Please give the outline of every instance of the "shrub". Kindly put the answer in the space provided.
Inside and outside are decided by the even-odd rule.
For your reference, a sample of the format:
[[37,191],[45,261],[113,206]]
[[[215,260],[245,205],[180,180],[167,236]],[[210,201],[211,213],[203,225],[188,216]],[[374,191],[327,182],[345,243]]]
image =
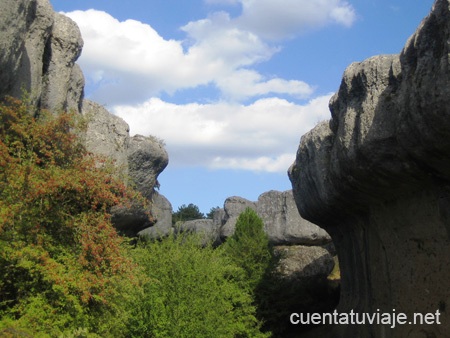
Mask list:
[[148,280],[144,287],[145,291],[143,297],[136,303],[129,328],[130,336],[137,337],[261,337],[267,336],[259,332],[259,324],[254,315],[255,311],[250,294],[241,288],[239,282],[243,277],[243,271],[235,265],[219,250],[215,250],[210,246],[202,247],[200,238],[193,234],[186,234],[176,237],[172,235],[159,242],[141,242],[134,252],[136,261],[139,265],[144,267]]
[[237,220],[234,234],[224,243],[223,248],[228,256],[239,266],[245,270],[247,285],[253,292],[260,283],[266,272],[273,264],[274,260],[274,256],[273,251],[269,243],[269,239],[267,235],[264,231],[264,225],[262,220],[253,209],[247,208],[244,212],[240,214]]
[[26,103],[10,98],[0,105],[0,329],[19,328],[30,331],[37,336],[41,333],[57,336],[65,332],[74,332],[80,328],[94,333],[120,335],[124,324],[115,317],[126,317],[125,311],[122,306],[124,290],[128,290],[134,278],[134,267],[125,250],[123,241],[111,224],[108,209],[114,205],[128,203],[137,196],[128,190],[114,172],[114,168],[110,163],[87,152],[78,137],[83,125],[78,115],[64,113],[56,116],[44,111],[38,112],[39,118],[34,118],[34,112]]

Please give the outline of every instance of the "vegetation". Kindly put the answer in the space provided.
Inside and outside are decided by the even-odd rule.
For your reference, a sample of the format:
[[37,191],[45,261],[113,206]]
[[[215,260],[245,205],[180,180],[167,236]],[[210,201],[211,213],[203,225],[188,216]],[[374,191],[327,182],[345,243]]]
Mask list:
[[172,223],[175,224],[178,222],[183,222],[191,220],[201,219],[205,219],[205,214],[201,213],[198,206],[191,203],[187,205],[184,204],[178,208],[178,210],[172,214]]
[[208,213],[206,214],[206,218],[209,219],[213,219],[214,217],[215,212],[221,208],[217,206],[218,207],[212,207]]
[[224,243],[224,249],[229,257],[239,266],[244,269],[246,276],[246,284],[251,290],[255,290],[262,280],[267,270],[271,268],[275,258],[272,249],[270,245],[268,236],[264,231],[264,225],[262,220],[253,209],[247,208],[244,212],[240,214],[237,220],[234,234]]
[[[67,337],[264,337],[269,335],[261,333],[253,291],[268,256],[267,252],[251,242],[247,230],[259,239],[260,233],[253,228],[253,218],[244,215],[240,223],[250,223],[244,232],[237,229],[237,234],[228,245],[214,250],[211,246],[203,247],[195,235],[187,234],[152,242],[143,240],[131,247],[128,239],[120,236],[111,224],[110,208],[115,205],[127,205],[141,198],[124,186],[112,163],[88,153],[77,136],[83,131],[83,120],[72,114],[53,115],[42,110],[36,119],[33,110],[25,102],[9,99],[0,104],[0,336]],[[179,208],[180,219],[203,218],[197,207],[190,205]],[[239,256],[232,253],[233,249],[241,250]],[[255,253],[243,249],[248,244]],[[258,245],[267,245],[266,241],[261,240]]]
[[202,239],[192,234],[186,234],[175,237],[172,235],[160,242],[142,241],[134,252],[137,263],[144,268],[148,280],[144,287],[144,295],[135,306],[132,316],[130,331],[133,337],[267,337],[258,330],[260,325],[255,316],[256,311],[251,294],[241,287],[245,277],[244,271],[233,263],[221,250],[216,250],[210,245],[202,248]]
[[[280,337],[285,336],[290,328],[287,321],[290,312],[298,310],[299,297],[306,297],[296,285],[276,274],[277,258],[272,249],[262,221],[253,209],[246,209],[238,218],[234,235],[217,248],[207,245],[195,234],[179,234],[157,241],[141,239],[131,246],[128,239],[118,234],[111,223],[110,207],[117,205],[127,206],[144,199],[126,187],[113,164],[86,151],[78,136],[82,132],[85,124],[80,116],[69,114],[54,115],[44,111],[36,113],[23,101],[8,99],[0,105],[0,337],[30,336],[38,337],[269,337],[271,332]],[[174,215],[178,221],[205,218],[196,205],[182,205]],[[211,217],[216,208],[212,208],[207,217]]]
[[128,203],[137,196],[129,191],[113,171],[113,167],[104,160],[88,153],[76,136],[83,124],[72,114],[53,115],[44,111],[39,112],[39,119],[34,118],[34,112],[26,103],[8,98],[0,107],[0,329],[20,327],[33,333],[54,336],[80,329],[101,334],[121,334],[124,323],[116,318],[127,318],[126,312],[121,303],[135,281],[135,267],[124,248],[123,241],[111,224],[108,209],[114,205]]

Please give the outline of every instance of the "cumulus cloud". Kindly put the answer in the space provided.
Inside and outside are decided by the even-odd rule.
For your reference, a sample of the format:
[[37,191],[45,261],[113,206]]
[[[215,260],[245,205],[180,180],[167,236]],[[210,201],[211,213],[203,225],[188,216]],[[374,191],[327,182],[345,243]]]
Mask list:
[[[182,28],[187,34],[187,41],[165,40],[149,25],[133,20],[128,20],[121,22],[104,12],[93,10],[66,13],[80,26],[85,43],[82,55],[79,61],[93,90],[92,98],[102,103],[113,104],[131,102],[137,103],[163,92],[171,94],[178,90],[210,84],[217,85],[221,78],[230,77],[244,67],[269,59],[278,50],[268,45],[252,33],[231,27],[230,19],[226,13],[216,13],[210,18],[190,23]],[[259,95],[272,92],[271,85],[266,92],[264,80],[261,88],[255,92],[247,88],[243,91],[249,95]],[[297,91],[289,88],[291,83],[286,82],[283,87],[287,91]],[[292,82],[294,88],[299,84]],[[249,85],[259,84],[253,81]],[[188,41],[187,49],[183,46]],[[234,92],[227,92],[228,97]]]
[[355,11],[351,5],[347,2],[342,0],[280,0],[276,1],[270,0],[239,0],[242,4],[242,15],[236,19],[239,26],[256,34],[261,37],[269,39],[282,39],[296,36],[303,33],[308,30],[322,27],[328,24],[336,23],[348,27],[352,25],[356,17]]
[[226,102],[207,104],[192,103],[181,105],[166,102],[158,98],[153,98],[139,105],[123,105],[114,107],[113,111],[129,123],[132,134],[155,135],[165,140],[169,153],[176,156],[171,156],[171,166],[188,165],[200,165],[215,169],[220,168],[243,169],[255,171],[285,171],[293,161],[300,136],[311,128],[318,122],[329,118],[328,102],[332,94],[330,94],[310,100],[306,105],[299,105],[276,97],[260,99],[248,105]]
[[[105,12],[93,10],[66,13],[79,25],[85,43],[80,62],[87,80],[90,98],[111,108],[113,112],[129,123],[132,134],[154,135],[165,140],[170,156],[172,166],[205,166],[209,168],[244,169],[254,171],[285,172],[294,159],[300,136],[321,120],[329,118],[328,102],[331,95],[313,98],[315,87],[299,79],[288,79],[272,75],[268,76],[257,71],[258,64],[269,60],[283,49],[275,44],[309,30],[332,24],[350,26],[356,17],[353,9],[345,0],[204,0],[212,6],[240,5],[240,11],[234,18],[224,11],[213,12],[206,18],[188,23],[179,29],[186,34],[182,41],[164,38],[149,25],[135,20],[120,21]],[[195,102],[183,104],[171,103],[161,99],[161,93],[175,94],[186,89],[194,89],[202,86],[218,90],[220,101],[206,104]],[[310,101],[300,105],[298,99]]]
[[252,68],[259,63],[268,60],[281,49],[266,39],[273,38],[282,38],[292,36],[308,28],[323,26],[331,21],[350,26],[354,19],[354,11],[350,5],[341,0],[282,0],[275,2],[271,0],[236,0],[242,4],[242,14],[234,19],[226,12],[214,12],[207,18],[190,22],[180,29],[186,33],[186,38],[182,41],[164,39],[150,25],[134,20],[119,21],[105,12],[93,10],[65,13],[79,24],[85,43],[83,53],[79,61],[85,73],[94,100],[105,104],[138,103],[162,93],[174,94],[179,90],[194,88],[204,85],[214,85],[226,99],[241,100],[266,95],[270,93],[291,95],[297,98],[305,98],[312,94],[314,88],[301,81],[274,77],[267,78]]
[[237,100],[270,93],[275,94],[287,94],[293,97],[301,99],[307,98],[311,96],[314,90],[312,86],[302,81],[296,80],[288,80],[277,78],[265,79],[260,73],[250,70],[238,70],[217,80],[217,85],[225,97],[230,98],[237,99]]

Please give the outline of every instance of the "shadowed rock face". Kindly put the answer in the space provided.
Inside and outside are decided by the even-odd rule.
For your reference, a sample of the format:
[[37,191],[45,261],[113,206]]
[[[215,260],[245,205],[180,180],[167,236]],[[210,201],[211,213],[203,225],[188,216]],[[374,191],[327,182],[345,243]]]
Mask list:
[[338,311],[348,312],[352,310],[373,313],[377,310],[391,312],[393,308],[412,317],[413,312],[441,312],[441,325],[405,325],[396,327],[360,325],[338,326],[332,337],[450,337],[450,313],[447,309],[450,303],[450,194],[450,1],[437,0],[430,15],[424,20],[399,55],[378,56],[349,66],[345,72],[338,93],[330,100],[331,120],[320,124],[302,138],[295,162],[289,170],[296,202],[301,216],[329,231],[337,248],[341,269],[341,298]]
[[46,108],[56,112],[63,110],[71,110],[80,111],[84,85],[84,78],[80,69],[75,63],[81,52],[83,43],[78,26],[69,18],[61,14],[54,12],[48,0],[2,0],[0,4],[0,70],[0,94],[21,97],[23,89],[29,92],[31,101],[41,108]]

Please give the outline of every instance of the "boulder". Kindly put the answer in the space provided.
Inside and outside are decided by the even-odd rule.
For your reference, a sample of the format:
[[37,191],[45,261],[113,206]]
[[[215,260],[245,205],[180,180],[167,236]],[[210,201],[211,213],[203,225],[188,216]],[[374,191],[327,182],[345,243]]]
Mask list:
[[48,1],[26,0],[5,0],[0,3],[0,96],[10,95],[19,98],[22,94],[22,88],[31,93],[33,88],[33,102],[37,102],[42,90],[42,60],[46,43],[50,36],[53,23],[53,11]]
[[216,223],[211,219],[198,219],[196,220],[192,220],[181,223],[180,228],[176,230],[182,233],[186,232],[191,233],[195,233],[201,236],[203,244],[211,244],[216,246],[221,243],[220,234],[220,225]]
[[113,161],[118,168],[120,168],[124,176],[128,176],[128,151],[130,138],[129,135],[129,126],[124,120],[110,113],[102,106],[89,100],[83,100],[82,109],[82,113],[85,117],[87,121],[87,128],[84,142],[88,150],[92,152],[105,157]]
[[127,151],[128,159],[129,174],[132,182],[137,190],[147,199],[151,200],[155,186],[158,187],[157,178],[159,174],[163,171],[168,164],[168,155],[162,143],[154,137],[145,137],[141,135],[135,135],[129,139],[128,147]]
[[333,247],[331,247],[332,251],[325,246],[315,246],[293,245],[287,246],[276,246],[275,250],[281,257],[280,261],[277,268],[281,275],[289,278],[306,279],[310,278],[315,279],[322,279],[328,277],[332,271],[335,265],[333,253],[334,253]]
[[322,229],[316,225],[304,220],[300,215],[296,206],[293,195],[291,190],[283,192],[275,191],[266,192],[260,195],[257,202],[252,202],[246,199],[239,197],[230,197],[225,200],[224,205],[224,209],[219,209],[215,212],[214,217],[216,223],[221,225],[221,238],[224,240],[233,234],[237,219],[242,212],[248,207],[256,211],[259,217],[261,217],[264,223],[264,230],[268,234],[270,242],[275,245],[291,245],[295,244],[310,245],[320,245],[331,242],[330,236]]
[[166,235],[168,231],[167,223],[171,228],[171,217],[172,209],[170,203],[162,196],[155,192],[158,176],[168,164],[168,155],[162,144],[154,138],[137,135],[130,138],[128,124],[120,118],[110,113],[104,108],[98,104],[84,99],[82,108],[82,112],[86,117],[88,122],[85,137],[85,144],[90,151],[113,161],[117,167],[118,174],[130,185],[142,194],[150,203],[149,209],[139,207],[137,202],[130,207],[113,207],[112,212],[112,221],[119,230],[127,235],[134,236],[139,232],[151,226],[156,221],[155,228],[146,232],[146,234],[155,233]]
[[295,162],[289,170],[296,202],[302,217],[326,229],[333,239],[339,256],[341,273],[341,295],[338,311],[347,312],[375,313],[378,308],[382,312],[392,313],[394,308],[412,318],[414,313],[441,313],[440,324],[420,325],[338,325],[329,337],[450,337],[450,312],[445,310],[450,301],[450,291],[446,286],[450,276],[450,50],[450,1],[436,0],[430,15],[424,20],[399,55],[378,56],[349,66],[345,72],[338,93],[330,100],[331,121],[322,123],[302,137]]
[[272,190],[259,196],[256,206],[256,210],[259,216],[263,219],[265,230],[269,237],[271,242],[275,245],[295,244],[310,245],[320,245],[331,241],[329,234],[324,230],[316,225],[302,218],[299,213],[293,197],[292,190],[281,192]]
[[224,203],[224,212],[220,211],[216,211],[215,214],[219,215],[223,215],[225,217],[219,222],[222,224],[220,232],[221,238],[225,239],[229,237],[234,233],[236,222],[238,217],[247,207],[256,210],[256,204],[246,199],[237,196],[233,196],[226,199]]
[[167,199],[167,198],[155,191],[152,196],[151,213],[154,219],[155,219],[155,223],[150,227],[148,227],[138,233],[139,236],[143,236],[148,237],[152,239],[159,239],[164,237],[170,234],[173,229],[172,226],[172,207],[171,203]]
[[54,13],[53,25],[50,38],[47,42],[44,52],[43,65],[43,92],[41,98],[41,107],[48,109],[53,112],[66,111],[73,111],[80,112],[81,109],[84,85],[84,77],[79,66],[75,66],[75,62],[81,54],[83,43],[80,31],[77,25],[73,20],[62,14],[58,13]]

